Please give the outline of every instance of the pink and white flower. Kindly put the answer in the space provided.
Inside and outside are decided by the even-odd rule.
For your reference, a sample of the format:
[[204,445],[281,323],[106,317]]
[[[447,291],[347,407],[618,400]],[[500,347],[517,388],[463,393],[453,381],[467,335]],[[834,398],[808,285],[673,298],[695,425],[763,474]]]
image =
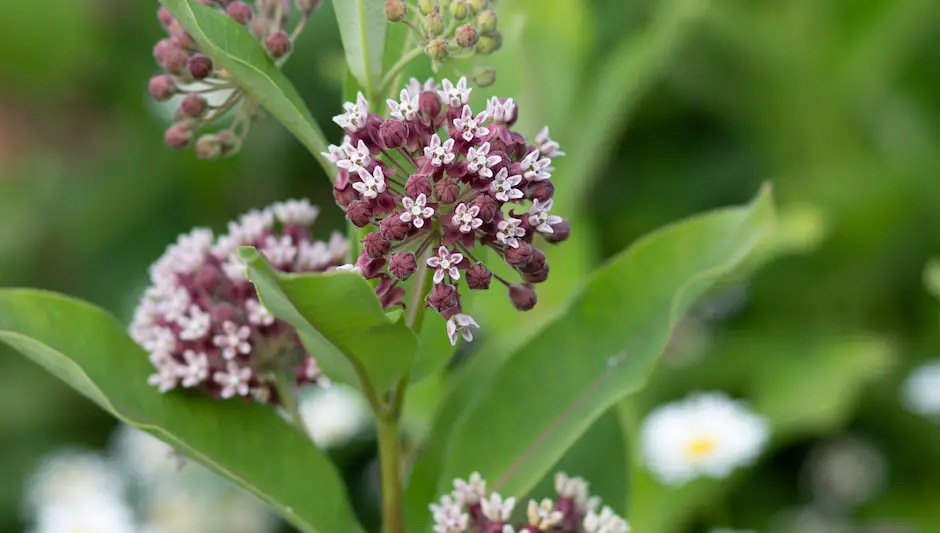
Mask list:
[[509,176],[507,168],[501,168],[490,186],[490,189],[496,199],[505,202],[509,202],[523,198],[524,194],[521,190],[516,188],[522,181],[522,176],[518,175]]
[[356,103],[343,103],[344,113],[333,117],[333,121],[349,133],[356,133],[364,129],[366,125],[366,121],[369,111],[369,103],[360,91],[357,95]]
[[453,162],[456,156],[454,152],[455,143],[454,139],[448,139],[442,143],[441,139],[436,133],[430,137],[428,146],[424,148],[424,154],[431,162],[433,166],[438,167],[444,165],[448,165]]
[[453,222],[458,228],[461,233],[471,233],[482,225],[482,220],[478,217],[480,210],[479,206],[474,205],[469,207],[465,203],[461,203],[455,208]]
[[563,222],[562,218],[558,216],[549,214],[553,204],[553,199],[550,199],[545,202],[541,202],[537,199],[535,199],[529,211],[528,223],[538,231],[542,233],[550,234],[554,233],[553,225]]
[[431,218],[435,212],[433,208],[427,206],[427,199],[424,193],[418,195],[415,199],[406,196],[402,198],[402,203],[404,210],[400,216],[401,221],[406,222],[411,222],[415,228],[420,229],[425,225],[425,220]]
[[464,256],[460,253],[450,251],[446,247],[442,246],[438,248],[437,255],[427,259],[426,264],[436,270],[433,276],[433,280],[435,284],[442,283],[447,275],[454,281],[458,281],[460,277],[458,266],[463,260]]
[[493,178],[493,172],[490,168],[501,162],[501,158],[497,155],[489,155],[491,147],[489,142],[485,142],[479,148],[475,147],[469,147],[466,158],[468,165],[468,170],[472,173],[474,173],[483,178]]
[[385,192],[386,188],[386,183],[384,173],[381,166],[376,166],[371,174],[365,170],[359,170],[359,176],[362,182],[353,183],[352,187],[365,198],[372,199],[376,198],[379,194]]
[[461,116],[454,119],[453,123],[456,130],[464,141],[470,142],[476,138],[483,139],[489,135],[490,130],[483,125],[486,121],[488,117],[487,111],[482,112],[474,116],[471,109],[468,105],[464,105]]

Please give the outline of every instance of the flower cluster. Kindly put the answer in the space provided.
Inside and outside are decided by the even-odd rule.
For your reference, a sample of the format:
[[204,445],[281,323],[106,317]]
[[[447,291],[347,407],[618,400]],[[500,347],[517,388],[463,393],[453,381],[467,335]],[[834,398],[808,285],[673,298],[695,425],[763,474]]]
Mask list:
[[743,404],[733,400],[722,393],[696,393],[685,399],[658,408],[646,418],[641,429],[642,451],[647,468],[665,484],[680,485],[700,476],[723,479],[736,468],[752,464],[766,446],[769,434],[769,423],[765,418],[753,413]]
[[306,200],[291,200],[245,214],[228,226],[229,232],[214,241],[212,230],[200,228],[181,236],[150,269],[151,283],[135,313],[130,330],[133,339],[148,351],[151,362],[157,370],[149,382],[164,392],[178,387],[203,390],[215,397],[253,396],[260,402],[277,403],[278,399],[273,382],[276,372],[292,372],[298,384],[324,382],[324,378],[312,356],[306,353],[292,329],[274,317],[258,300],[253,286],[246,277],[246,269],[235,255],[239,246],[255,246],[275,268],[284,272],[310,272],[330,269],[342,264],[348,252],[347,241],[337,233],[327,243],[311,239],[309,230],[319,211]]
[[[169,35],[157,43],[153,50],[155,60],[164,72],[149,80],[149,93],[156,100],[162,102],[175,97],[180,102],[175,114],[175,123],[166,130],[164,138],[167,145],[175,149],[182,149],[191,145],[197,132],[231,113],[234,117],[228,127],[215,133],[202,135],[195,143],[196,154],[202,159],[213,159],[238,152],[252,122],[258,114],[258,104],[235,85],[227,72],[218,68],[167,9],[161,6],[158,12],[158,20]],[[301,14],[292,31],[288,34],[288,25],[292,20],[294,7],[289,0],[255,0],[254,5],[238,0],[198,0],[203,4],[223,12],[239,23],[248,27],[278,65],[283,64],[293,47],[293,43],[318,5],[320,0],[297,0],[296,7]]]
[[[502,36],[497,27],[497,17],[494,11],[489,8],[490,0],[417,0],[417,9],[411,7],[403,0],[386,0],[385,13],[389,21],[405,23],[416,35],[421,47],[415,53],[423,52],[432,59],[434,70],[438,70],[440,63],[448,59],[462,59],[478,55],[488,55],[498,50],[502,44]],[[495,71],[491,68],[479,68],[474,72],[473,81],[480,86],[486,86],[495,82]]]
[[[413,79],[398,99],[388,101],[389,116],[386,120],[370,112],[369,104],[360,93],[356,102],[344,104],[345,112],[333,118],[348,133],[340,146],[331,146],[325,156],[340,169],[333,193],[351,224],[375,229],[362,240],[362,252],[355,264],[367,278],[379,279],[377,291],[385,307],[400,304],[406,293],[398,284],[411,276],[419,266],[433,270],[433,287],[424,302],[448,320],[448,333],[453,344],[459,335],[470,341],[476,322],[462,312],[458,287],[463,279],[470,290],[488,289],[493,278],[507,287],[511,302],[520,310],[530,310],[538,301],[532,285],[546,281],[549,270],[544,253],[533,244],[537,234],[553,244],[565,240],[569,234],[568,222],[551,213],[554,192],[551,158],[563,155],[544,127],[532,143],[511,128],[517,117],[517,106],[512,99],[491,98],[482,112],[474,113],[468,104],[471,91],[464,77],[454,84],[444,79],[440,88],[431,79],[423,84]],[[488,248],[519,274],[523,282],[511,283],[487,268],[477,255],[479,248]]]
[[608,507],[599,510],[600,502],[598,497],[589,495],[587,482],[582,478],[569,476],[560,471],[555,478],[555,488],[557,495],[555,499],[530,500],[526,509],[526,522],[514,525],[510,522],[517,500],[512,497],[504,498],[496,492],[487,493],[486,482],[478,473],[474,473],[466,480],[458,479],[454,481],[452,493],[442,497],[439,503],[430,505],[436,533],[537,533],[541,532],[562,533],[628,533],[631,529],[627,522]]

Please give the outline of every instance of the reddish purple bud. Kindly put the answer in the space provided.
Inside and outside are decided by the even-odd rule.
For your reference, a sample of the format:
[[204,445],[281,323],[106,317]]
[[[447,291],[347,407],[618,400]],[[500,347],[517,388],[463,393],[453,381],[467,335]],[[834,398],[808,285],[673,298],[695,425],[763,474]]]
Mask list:
[[426,299],[427,305],[442,315],[453,313],[454,309],[459,309],[459,301],[456,287],[444,284],[436,284],[429,293]]
[[513,305],[517,310],[524,311],[530,310],[537,304],[537,296],[535,291],[531,285],[515,283],[509,286],[509,297]]
[[165,133],[164,139],[167,146],[174,149],[182,149],[187,147],[192,142],[193,134],[185,124],[177,123],[168,128]]
[[379,138],[383,146],[387,148],[398,148],[405,144],[409,134],[409,130],[407,126],[404,122],[395,119],[391,119],[383,122],[379,128]]
[[403,281],[409,278],[415,271],[417,267],[415,254],[411,252],[396,253],[391,255],[389,263],[389,272],[396,278]]
[[554,191],[554,186],[550,179],[538,181],[530,182],[526,190],[528,198],[533,200],[537,199],[541,202],[546,202],[553,197]]
[[476,263],[466,271],[467,286],[472,290],[483,290],[488,289],[492,278],[492,273],[481,263]]
[[484,223],[488,223],[492,222],[496,214],[499,210],[499,205],[493,197],[487,194],[479,194],[471,203],[471,205],[479,207],[479,217]]
[[213,322],[219,324],[223,323],[225,321],[230,320],[237,314],[237,309],[230,303],[224,302],[216,305],[211,309],[211,317]]
[[455,38],[458,45],[463,48],[471,48],[475,46],[479,40],[479,34],[472,24],[466,24],[457,28],[455,34]]
[[383,236],[384,236],[391,241],[399,241],[405,238],[408,234],[411,228],[411,223],[401,221],[400,217],[396,215],[391,215],[382,220],[380,224],[380,230]]
[[157,15],[158,19],[163,27],[168,29],[174,20],[174,18],[170,12],[166,7],[162,6],[158,9]]
[[560,223],[552,225],[553,233],[542,233],[543,237],[549,242],[554,244],[562,242],[568,239],[570,235],[570,226],[569,221],[563,219]]
[[382,235],[380,231],[373,231],[366,235],[364,239],[362,240],[363,250],[370,258],[377,258],[385,256],[389,252],[390,246],[390,241]]
[[181,103],[180,109],[186,116],[194,118],[199,118],[204,115],[208,107],[208,103],[204,97],[198,94],[188,94]]
[[358,193],[353,189],[351,185],[347,182],[344,188],[333,188],[333,194],[337,204],[342,207],[346,207],[358,197]]
[[460,193],[460,185],[454,182],[453,180],[445,178],[439,181],[435,186],[435,191],[438,201],[444,204],[451,204],[456,201]]
[[266,49],[271,56],[275,58],[280,58],[288,54],[291,50],[293,44],[286,32],[280,30],[267,36],[265,40],[265,45]]
[[193,39],[178,21],[174,20],[168,28],[171,39],[184,48],[192,50],[195,49],[196,44]]
[[432,91],[423,91],[419,96],[419,113],[427,119],[435,119],[440,115],[442,108],[441,100],[436,92]]
[[253,8],[248,4],[241,1],[235,1],[228,5],[226,12],[231,18],[243,25],[247,24],[253,18]]
[[207,56],[201,54],[197,54],[188,59],[187,68],[190,75],[196,80],[201,80],[210,76],[214,69],[212,60]]
[[358,268],[362,271],[364,277],[371,279],[379,276],[381,269],[385,266],[386,262],[383,258],[369,258],[364,250],[360,255],[355,265]]
[[526,280],[531,283],[539,283],[543,282],[547,279],[549,270],[547,262],[544,253],[540,250],[533,248],[532,256],[528,264],[521,266],[520,270]]
[[380,297],[380,303],[383,309],[388,309],[397,305],[403,305],[402,303],[407,292],[401,287],[396,287],[391,288]]
[[158,75],[150,79],[148,87],[149,94],[157,101],[166,101],[176,94],[177,88],[175,83],[171,76],[167,75]]
[[357,200],[352,202],[348,205],[346,214],[349,221],[358,227],[364,227],[370,223],[372,219],[372,208],[368,202]]
[[408,196],[412,198],[417,198],[420,194],[424,194],[427,198],[431,198],[432,189],[429,177],[420,174],[413,174],[408,180],[405,185],[405,191]]
[[504,253],[504,259],[511,265],[517,268],[523,268],[531,262],[534,252],[534,248],[526,242],[519,242],[517,248],[507,247]]
[[156,44],[153,51],[155,59],[160,66],[166,70],[174,74],[182,74],[186,68],[188,60],[188,54],[178,45],[170,39],[163,39]]

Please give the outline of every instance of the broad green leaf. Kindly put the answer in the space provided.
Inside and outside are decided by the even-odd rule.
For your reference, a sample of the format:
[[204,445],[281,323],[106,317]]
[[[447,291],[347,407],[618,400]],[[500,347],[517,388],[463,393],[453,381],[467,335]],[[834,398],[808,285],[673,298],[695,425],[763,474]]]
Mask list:
[[775,219],[770,190],[765,188],[751,204],[707,214],[660,230],[644,238],[595,272],[567,311],[509,359],[481,397],[452,432],[438,488],[449,479],[478,471],[490,481],[493,488],[507,495],[520,496],[533,486],[574,441],[605,411],[621,397],[641,387],[680,317],[711,285],[738,265],[773,231]]
[[365,95],[373,106],[380,106],[384,100],[375,100],[382,95],[377,94],[382,74],[382,63],[387,30],[389,23],[384,13],[385,0],[334,0],[334,6],[349,69],[361,87],[365,89]]
[[410,377],[411,382],[417,382],[439,371],[449,362],[455,351],[455,346],[451,345],[446,332],[446,321],[438,314],[434,312],[426,312],[424,316],[419,337],[420,341],[420,348],[412,366]]
[[227,70],[242,89],[263,106],[298,138],[318,160],[332,180],[336,178],[335,168],[320,152],[327,152],[327,143],[323,133],[294,87],[247,29],[224,14],[193,0],[160,0],[196,41],[205,53],[211,57],[216,64]]
[[274,315],[293,326],[327,375],[333,379],[362,388],[360,375],[367,375],[377,393],[388,391],[410,367],[418,348],[417,339],[401,320],[393,323],[384,313],[372,287],[360,274],[340,271],[326,273],[284,274],[275,271],[255,248],[244,247],[238,250],[239,256],[247,265],[249,278],[255,285],[264,304]]
[[213,400],[177,392],[162,394],[146,382],[153,369],[144,350],[131,340],[120,323],[104,311],[86,303],[50,293],[32,290],[4,289],[0,291],[0,341],[20,352],[124,422],[147,431],[220,474],[231,479],[277,510],[301,531],[308,533],[361,532],[345,494],[344,483],[328,458],[270,408],[251,402]]

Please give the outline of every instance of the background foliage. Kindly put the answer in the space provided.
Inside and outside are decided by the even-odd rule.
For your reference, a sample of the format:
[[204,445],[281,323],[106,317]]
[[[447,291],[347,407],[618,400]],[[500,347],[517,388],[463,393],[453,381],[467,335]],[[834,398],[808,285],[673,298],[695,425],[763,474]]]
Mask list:
[[[553,271],[540,312],[504,321],[506,329],[482,340],[488,357],[472,359],[447,382],[431,381],[410,398],[408,428],[419,438],[449,389],[453,393],[441,409],[472,394],[468,386],[525,339],[517,324],[542,322],[580,281],[584,272],[650,230],[677,218],[751,198],[763,180],[772,179],[782,211],[786,254],[760,268],[748,286],[730,285],[692,313],[677,330],[665,362],[640,398],[603,416],[561,461],[565,468],[595,479],[595,488],[611,501],[627,501],[626,481],[608,472],[624,462],[618,421],[696,388],[721,387],[748,398],[781,428],[770,454],[757,469],[729,483],[728,506],[740,524],[765,530],[782,509],[805,505],[813,498],[799,472],[812,446],[846,433],[872,442],[888,458],[888,481],[878,497],[852,512],[861,524],[892,522],[927,528],[940,518],[940,429],[901,409],[897,385],[916,363],[937,353],[937,303],[922,287],[922,267],[940,247],[940,98],[940,56],[934,37],[940,29],[940,14],[931,0],[790,0],[783,2],[668,0],[578,0],[566,2],[503,0],[499,8],[507,45],[492,59],[499,79],[492,92],[521,95],[524,129],[548,123],[570,156],[559,162],[557,211],[570,216],[583,237],[551,258]],[[288,197],[305,196],[329,207],[329,183],[303,145],[272,119],[255,126],[243,154],[212,165],[161,146],[167,112],[146,98],[145,81],[156,70],[148,56],[160,32],[150,2],[33,0],[6,5],[0,24],[5,50],[0,63],[0,286],[35,286],[79,296],[127,318],[146,279],[146,268],[177,234],[199,224],[217,227],[244,210]],[[0,530],[19,531],[20,479],[48,452],[68,443],[102,447],[114,421],[35,365],[2,349],[0,360]],[[313,19],[286,71],[314,116],[324,125],[337,110],[346,68],[330,5]],[[694,531],[719,509],[720,491],[703,483],[683,489],[680,498],[650,489],[631,517],[637,531]],[[360,446],[335,453],[367,524],[375,511],[370,488],[372,449]],[[321,216],[322,235],[342,225],[339,210],[327,208]]]

